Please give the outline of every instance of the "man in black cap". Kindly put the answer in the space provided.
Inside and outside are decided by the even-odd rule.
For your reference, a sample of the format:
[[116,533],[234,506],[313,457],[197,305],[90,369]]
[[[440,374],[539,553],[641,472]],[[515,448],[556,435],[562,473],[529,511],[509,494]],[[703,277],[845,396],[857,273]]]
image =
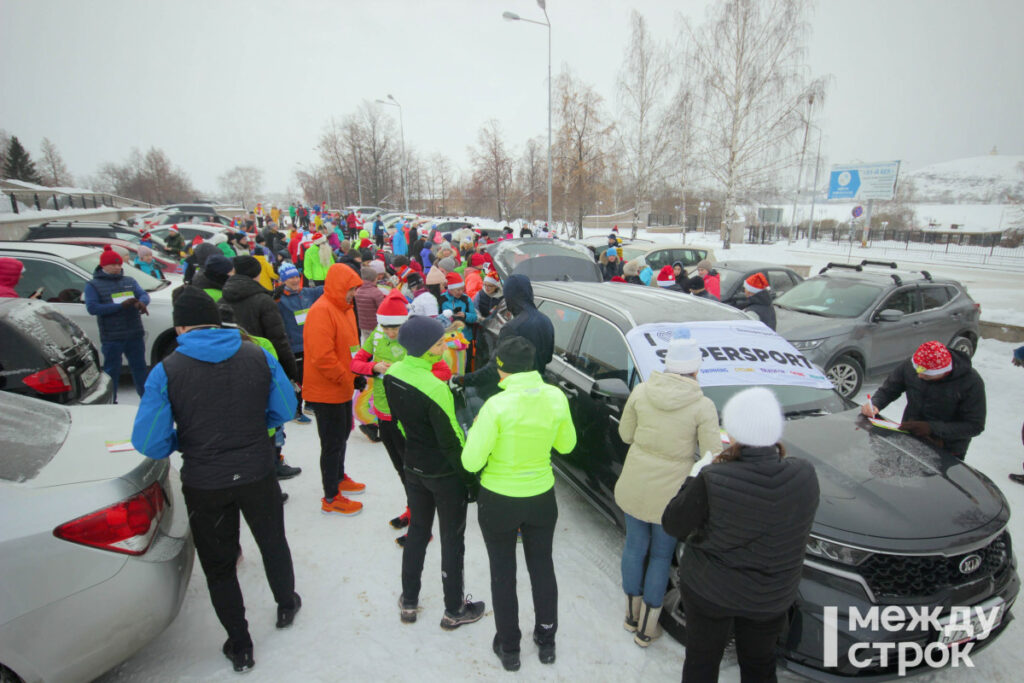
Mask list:
[[712,300],[717,300],[706,288],[705,280],[698,275],[696,275],[686,280],[686,288],[691,295]]
[[384,377],[385,393],[392,415],[406,439],[405,460],[407,498],[411,516],[409,531],[403,551],[402,570],[402,594],[399,600],[401,622],[410,623],[416,620],[424,558],[436,509],[441,541],[441,563],[445,610],[440,626],[447,631],[477,621],[484,615],[484,602],[469,601],[463,592],[464,540],[468,500],[476,494],[475,479],[464,470],[460,458],[465,437],[455,415],[453,395],[447,385],[432,374],[432,366],[439,360],[444,348],[445,326],[435,318],[414,315],[401,325],[397,341],[406,351],[406,356],[390,366]]
[[[236,570],[239,541],[239,511],[243,514],[261,552],[265,571],[277,605],[277,628],[289,627],[302,603],[294,588],[294,571],[285,532],[281,490],[274,472],[275,451],[267,429],[281,426],[295,414],[296,402],[287,377],[274,357],[251,342],[243,342],[239,330],[222,328],[216,302],[199,288],[185,286],[174,292],[173,318],[178,344],[176,351],[152,368],[134,423],[132,442],[138,452],[159,460],[180,449],[182,455],[181,482],[195,547],[206,578],[213,606],[229,637],[221,650],[232,662],[235,671],[242,672],[253,667],[253,647]],[[222,428],[226,421],[234,426],[229,431]]]

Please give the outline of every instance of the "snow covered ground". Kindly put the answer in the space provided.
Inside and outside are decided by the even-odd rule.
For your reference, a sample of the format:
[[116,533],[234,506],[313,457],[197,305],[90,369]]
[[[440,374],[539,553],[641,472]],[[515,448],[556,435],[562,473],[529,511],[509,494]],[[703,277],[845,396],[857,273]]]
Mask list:
[[[403,626],[398,617],[401,551],[391,540],[398,535],[386,523],[404,507],[400,485],[381,444],[370,443],[358,430],[350,437],[346,465],[351,476],[367,484],[364,513],[352,518],[327,517],[319,512],[318,442],[315,425],[288,424],[285,454],[290,464],[303,467],[303,474],[281,485],[291,496],[284,509],[299,591],[305,603],[291,630],[274,629],[275,607],[254,542],[243,524],[242,543],[245,558],[238,569],[255,646],[256,666],[247,681],[334,681],[340,679],[399,681],[509,680],[490,648],[494,629],[486,552],[476,520],[476,506],[470,506],[466,538],[466,591],[489,604],[483,621],[447,633],[438,627],[442,612],[439,548],[435,540],[428,550],[418,623]],[[665,636],[643,651],[622,628],[623,604],[618,565],[624,537],[560,479],[555,486],[560,512],[553,554],[560,587],[558,660],[552,667],[539,664],[529,635],[534,618],[524,561],[519,563],[520,624],[524,632],[521,677],[528,681],[679,680],[685,648]],[[235,676],[219,648],[225,637],[211,607],[202,573],[197,563],[180,615],[162,636],[99,681],[190,681],[231,680]],[[1024,390],[1024,370],[1010,365],[1013,344],[983,339],[974,360],[987,385],[988,407],[987,431],[973,441],[967,461],[988,475],[1004,492],[1014,511],[1024,504],[1024,487],[1008,482],[1008,473],[1022,471],[1024,452],[1020,439]],[[1024,668],[1024,626],[1015,620],[992,646],[975,658],[976,671],[946,670],[918,680],[1015,682]],[[987,320],[993,311],[1024,324],[1020,308],[1024,273],[975,268],[933,268],[936,272],[961,279],[981,303]],[[716,241],[700,239],[715,248],[719,259],[752,259],[811,265],[814,271],[834,256],[777,246],[738,245],[726,253]],[[739,681],[739,671],[728,654],[720,680]],[[1024,518],[1014,514],[1009,525],[1019,544],[1024,537]],[[647,235],[660,242],[677,242],[678,235]],[[885,412],[897,418],[904,406],[900,402]],[[127,401],[135,397],[127,387],[119,393]],[[864,386],[860,400],[877,385]],[[128,437],[131,425],[123,425],[123,438]]]

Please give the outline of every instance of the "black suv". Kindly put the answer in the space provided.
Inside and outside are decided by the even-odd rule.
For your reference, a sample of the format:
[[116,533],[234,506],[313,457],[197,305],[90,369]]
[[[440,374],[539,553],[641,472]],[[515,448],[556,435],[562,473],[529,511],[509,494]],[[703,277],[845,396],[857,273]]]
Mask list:
[[29,228],[25,240],[35,240],[48,238],[69,237],[100,237],[125,240],[137,244],[141,242],[141,232],[123,223],[113,222],[87,221],[49,221]]
[[[563,389],[568,399],[579,443],[569,455],[554,454],[552,464],[560,476],[614,523],[623,528],[623,514],[614,501],[614,488],[629,448],[618,437],[618,421],[631,388],[664,364],[659,355],[677,327],[686,326],[706,354],[699,381],[720,412],[730,397],[750,384],[762,384],[775,393],[788,418],[783,440],[788,454],[814,464],[822,493],[807,549],[799,593],[778,650],[785,666],[811,678],[896,676],[895,657],[859,669],[845,654],[853,644],[913,640],[925,646],[944,637],[939,632],[839,631],[837,667],[824,668],[824,606],[837,606],[843,623],[849,609],[888,605],[936,608],[948,616],[951,605],[997,607],[1002,619],[988,637],[974,644],[974,653],[993,641],[1012,618],[1010,611],[1020,587],[1007,524],[1011,510],[999,489],[984,474],[906,434],[871,427],[853,402],[843,397],[784,339],[727,305],[654,288],[608,283],[542,282],[533,284],[537,306],[554,324],[554,357],[544,371],[545,380]],[[663,626],[678,639],[685,640],[686,618],[679,595],[679,569],[674,566],[662,615]],[[481,399],[470,388],[460,397],[460,421],[468,428]],[[510,314],[502,308],[482,325],[491,345]]]

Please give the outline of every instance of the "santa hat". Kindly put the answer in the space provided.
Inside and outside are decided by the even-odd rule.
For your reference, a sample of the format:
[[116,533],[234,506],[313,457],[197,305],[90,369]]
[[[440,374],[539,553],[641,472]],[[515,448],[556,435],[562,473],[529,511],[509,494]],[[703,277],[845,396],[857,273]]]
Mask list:
[[665,288],[673,286],[675,283],[674,269],[669,265],[665,265],[659,272],[657,278],[657,286]]
[[150,240],[153,238],[152,237],[150,232],[144,232],[142,236],[142,240]]
[[373,241],[368,238],[363,238],[360,242],[359,248],[361,249],[369,247],[373,245]]
[[178,229],[176,224],[170,226],[169,231],[176,232],[177,234],[178,230]]
[[393,289],[383,300],[377,310],[377,320],[380,325],[385,326],[398,326],[403,324],[409,317],[405,298],[398,289]]
[[190,245],[194,247],[203,242],[203,238],[199,235],[196,235],[193,239]]
[[929,341],[920,346],[913,355],[912,362],[917,373],[922,376],[931,377],[944,375],[952,370],[953,361],[949,350],[941,343],[937,341]]
[[747,278],[744,282],[744,287],[747,293],[754,294],[769,288],[769,284],[766,278],[762,273],[758,272]]
[[489,284],[497,286],[500,286],[500,280],[498,275],[494,269],[488,271],[483,279],[483,284]]
[[103,246],[103,251],[100,257],[99,262],[101,266],[116,265],[123,264],[123,258],[115,251],[114,251],[110,245]]
[[755,387],[737,393],[726,404],[722,412],[722,425],[733,442],[755,447],[765,447],[775,445],[783,434],[784,419],[779,402],[771,391],[763,387]]
[[475,253],[470,256],[469,263],[470,267],[479,268],[485,264],[486,264],[487,260],[483,254]]
[[322,233],[317,232],[312,235],[312,242],[315,244],[322,244],[326,242],[326,238]]
[[667,348],[665,359],[665,368],[667,372],[682,374],[694,374],[700,369],[702,358],[702,353],[695,340],[691,338],[689,330],[685,328],[681,328],[676,331]]
[[611,278],[610,282],[625,283],[626,283],[626,279],[621,276],[616,275]]
[[464,289],[465,284],[461,276],[455,272],[451,272],[446,274],[446,281],[448,289]]

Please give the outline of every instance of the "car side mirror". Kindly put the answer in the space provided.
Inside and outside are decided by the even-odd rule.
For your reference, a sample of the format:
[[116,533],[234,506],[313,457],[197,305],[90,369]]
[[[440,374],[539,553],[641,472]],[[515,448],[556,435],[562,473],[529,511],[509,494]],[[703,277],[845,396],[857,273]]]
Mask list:
[[895,322],[901,320],[904,316],[904,312],[894,309],[885,309],[880,312],[877,317],[877,320],[881,322]]
[[627,384],[621,378],[608,378],[595,381],[590,393],[595,397],[608,399],[625,401],[629,396],[630,390]]

